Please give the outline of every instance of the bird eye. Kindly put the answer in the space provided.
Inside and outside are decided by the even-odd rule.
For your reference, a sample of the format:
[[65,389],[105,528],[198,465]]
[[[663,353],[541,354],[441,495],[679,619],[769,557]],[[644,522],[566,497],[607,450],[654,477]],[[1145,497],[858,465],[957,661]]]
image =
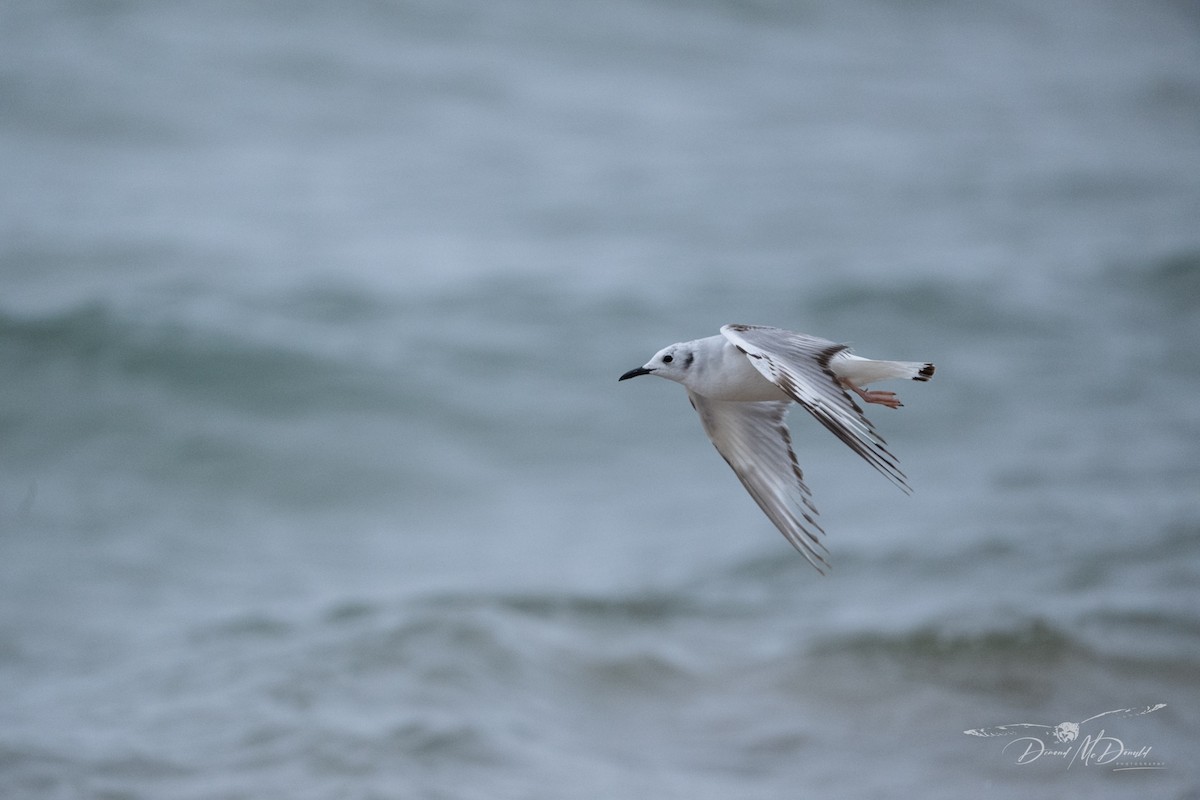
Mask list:
[[671,363],[673,360],[673,356],[671,355],[665,355],[662,359],[663,364]]

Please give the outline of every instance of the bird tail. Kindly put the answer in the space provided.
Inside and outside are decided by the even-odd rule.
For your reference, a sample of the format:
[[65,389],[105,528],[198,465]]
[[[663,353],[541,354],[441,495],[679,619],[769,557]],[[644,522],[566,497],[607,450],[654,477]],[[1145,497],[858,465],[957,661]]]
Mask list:
[[915,374],[910,375],[912,380],[923,381],[927,381],[931,379],[936,369],[933,363],[926,362],[922,363],[913,362],[909,362],[905,365],[916,369]]
[[867,359],[851,354],[847,354],[831,366],[838,377],[846,379],[858,386],[862,386],[879,381],[893,379],[909,379],[919,381],[929,381],[935,372],[935,365],[928,362],[891,361]]

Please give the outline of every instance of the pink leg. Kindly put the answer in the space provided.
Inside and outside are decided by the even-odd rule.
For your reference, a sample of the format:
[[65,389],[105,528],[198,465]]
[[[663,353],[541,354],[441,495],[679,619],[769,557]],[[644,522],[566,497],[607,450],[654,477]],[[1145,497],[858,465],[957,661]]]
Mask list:
[[841,382],[843,386],[853,391],[867,403],[880,404],[893,409],[900,408],[902,404],[896,394],[892,392],[875,390],[865,390],[843,379]]

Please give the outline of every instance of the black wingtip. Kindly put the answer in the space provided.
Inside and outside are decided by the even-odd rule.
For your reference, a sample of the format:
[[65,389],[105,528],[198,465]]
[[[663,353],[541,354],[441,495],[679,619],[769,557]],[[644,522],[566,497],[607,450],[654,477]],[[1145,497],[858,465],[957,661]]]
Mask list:
[[919,371],[917,375],[913,377],[913,380],[922,381],[928,381],[934,375],[936,367],[931,363],[926,363]]

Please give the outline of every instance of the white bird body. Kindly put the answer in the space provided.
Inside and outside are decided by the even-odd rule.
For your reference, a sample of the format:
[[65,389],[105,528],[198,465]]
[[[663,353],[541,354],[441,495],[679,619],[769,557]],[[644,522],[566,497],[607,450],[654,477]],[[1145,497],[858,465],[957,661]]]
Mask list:
[[851,390],[865,401],[898,409],[901,404],[894,393],[864,390],[864,385],[885,379],[929,380],[935,369],[932,363],[875,360],[853,355],[845,344],[765,326],[725,325],[719,335],[671,345],[659,351],[647,364],[623,374],[620,380],[651,373],[683,384],[713,444],[734,470],[743,485],[788,541],[821,572],[826,565],[818,535],[824,532],[815,520],[817,513],[799,467],[784,418],[793,401],[804,408],[847,445],[906,492],[909,485],[885,443],[846,390]]
[[681,382],[691,393],[715,400],[742,402],[781,401],[791,401],[786,393],[755,369],[749,358],[724,336],[719,335],[683,343],[695,356],[695,361]]
[[[722,334],[672,346],[689,348],[698,355],[692,367],[680,382],[691,392],[713,399],[743,402],[776,401],[792,401],[791,397],[753,366],[752,359]],[[884,361],[864,358],[842,349],[829,360],[828,369],[838,378],[860,387],[886,379],[916,379],[921,370],[929,365],[917,362]]]

